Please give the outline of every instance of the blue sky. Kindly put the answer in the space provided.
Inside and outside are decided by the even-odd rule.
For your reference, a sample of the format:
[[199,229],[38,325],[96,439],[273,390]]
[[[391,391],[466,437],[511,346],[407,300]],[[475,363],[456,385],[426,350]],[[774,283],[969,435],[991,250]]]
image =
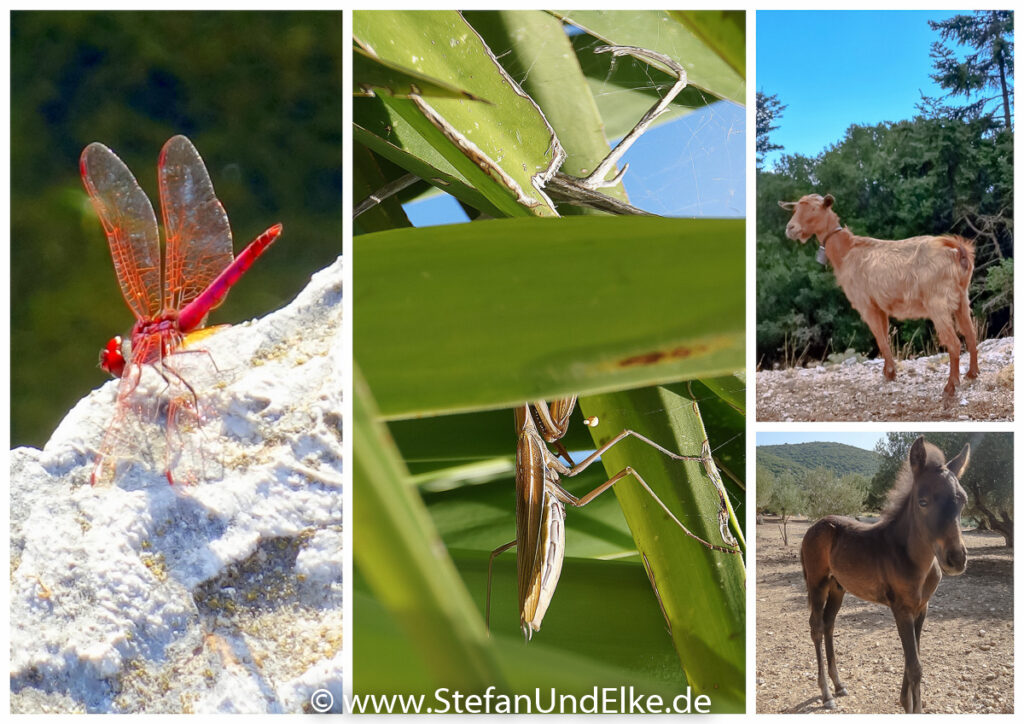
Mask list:
[[[698,111],[652,128],[638,140],[624,158],[631,165],[624,179],[631,204],[660,215],[691,217],[743,217],[745,213],[745,109],[732,103],[718,102]],[[415,226],[462,222],[468,220],[452,197],[442,194],[404,206],[407,214]]]
[[759,431],[756,437],[756,446],[792,444],[811,442],[836,442],[873,451],[876,443],[886,437],[886,432],[791,432]]
[[785,148],[767,154],[767,169],[782,155],[799,154],[814,156],[843,138],[846,129],[852,124],[867,125],[913,118],[916,114],[915,105],[921,101],[921,92],[932,97],[946,94],[929,76],[934,71],[929,53],[932,42],[940,40],[939,32],[931,30],[927,22],[945,19],[967,11],[758,11],[756,17],[756,90],[776,96],[786,107],[770,139]]

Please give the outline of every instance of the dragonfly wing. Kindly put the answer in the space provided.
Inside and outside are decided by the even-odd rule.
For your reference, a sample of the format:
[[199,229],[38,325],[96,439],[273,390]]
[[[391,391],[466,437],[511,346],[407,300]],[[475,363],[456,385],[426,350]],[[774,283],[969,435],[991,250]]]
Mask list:
[[159,187],[166,239],[165,308],[180,309],[205,290],[233,260],[232,238],[227,214],[215,194],[212,183],[199,153],[186,137],[179,135],[171,138],[163,147],[159,163]]
[[126,165],[107,147],[99,143],[92,143],[84,149],[80,159],[80,169],[83,183],[98,214],[107,236],[116,272],[125,300],[137,318],[142,319],[155,317],[162,310],[159,238],[155,214],[151,203]]

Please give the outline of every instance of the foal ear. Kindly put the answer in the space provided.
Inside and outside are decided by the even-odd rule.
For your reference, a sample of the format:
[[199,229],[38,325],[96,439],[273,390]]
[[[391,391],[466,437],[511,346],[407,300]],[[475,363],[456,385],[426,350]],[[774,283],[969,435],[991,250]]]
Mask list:
[[966,444],[959,454],[954,458],[946,463],[946,468],[958,478],[962,477],[968,465],[970,457],[970,445]]
[[831,194],[827,194],[823,200],[823,208],[830,208],[834,202],[834,198]]
[[927,460],[927,452],[925,448],[925,441],[923,436],[919,436],[912,445],[909,455],[909,459],[912,472],[916,475],[920,473],[924,470]]
[[792,210],[795,206],[797,202],[778,201],[778,205],[782,208],[788,210]]

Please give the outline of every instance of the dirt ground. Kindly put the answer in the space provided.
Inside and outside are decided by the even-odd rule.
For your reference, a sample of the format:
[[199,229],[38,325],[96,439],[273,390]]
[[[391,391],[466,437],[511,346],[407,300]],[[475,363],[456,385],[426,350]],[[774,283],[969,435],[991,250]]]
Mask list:
[[[964,534],[968,555],[967,571],[959,577],[944,577],[931,601],[921,638],[923,674],[922,693],[925,713],[1013,713],[1013,554],[997,533],[971,531]],[[789,544],[785,547],[777,520],[767,516],[756,532],[756,712],[761,713],[823,713],[817,681],[815,655],[809,632],[809,615],[799,559],[799,546],[810,523],[802,519],[788,524]],[[835,643],[840,676],[850,695],[836,698],[839,713],[902,713],[899,697],[903,671],[903,653],[890,609],[847,595],[836,620]]]
[[[980,377],[975,380],[962,380],[952,406],[944,407],[941,401],[942,390],[948,378],[949,362],[946,354],[897,361],[897,375],[894,381],[885,381],[882,371],[884,362],[881,358],[864,360],[852,357],[844,363],[783,370],[757,371],[756,376],[757,420],[762,421],[828,421],[869,420],[873,421],[976,420],[1013,420],[1013,338],[988,339],[979,344]],[[961,373],[967,370],[968,360],[965,349],[961,359]]]

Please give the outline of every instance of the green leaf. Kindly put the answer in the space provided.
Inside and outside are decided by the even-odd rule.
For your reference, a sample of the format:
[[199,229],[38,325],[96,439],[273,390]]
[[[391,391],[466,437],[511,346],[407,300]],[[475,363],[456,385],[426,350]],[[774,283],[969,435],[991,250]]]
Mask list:
[[[556,221],[507,219],[463,225],[367,234],[355,239],[355,321],[356,357],[366,373],[384,417],[394,418],[511,406],[524,401],[727,373],[742,367],[744,342],[743,221],[734,220],[580,217]],[[570,331],[561,320],[573,320]]]
[[[629,476],[613,486],[666,615],[676,647],[692,688],[721,701],[743,706],[745,681],[745,575],[742,556],[711,549],[683,533],[636,481]],[[731,542],[723,538],[718,517],[722,501],[704,465],[700,461],[677,462],[639,440],[627,438],[607,451],[601,458],[609,478],[628,466],[636,470],[689,531],[713,546],[731,547]],[[699,455],[706,434],[690,400],[660,387],[584,398],[579,402],[585,414],[599,417],[599,425],[592,429],[595,445],[602,445],[622,430],[633,430],[681,455]],[[663,414],[649,414],[649,410],[662,410]]]
[[477,690],[502,681],[495,657],[475,608],[469,600],[443,547],[438,545],[437,536],[418,496],[405,483],[406,474],[403,465],[376,414],[371,393],[356,367],[354,374],[354,432],[353,443],[355,499],[355,519],[359,521],[358,542],[354,550],[354,560],[380,600],[396,615],[405,634],[433,671],[434,681],[468,690]]
[[375,57],[358,46],[353,46],[353,77],[355,85],[365,90],[382,89],[393,97],[407,98],[414,94],[429,98],[451,98],[487,102],[465,90],[439,80]]
[[379,98],[357,98],[352,101],[356,120],[353,124],[353,137],[357,145],[361,145],[467,204],[489,215],[499,217],[504,216],[503,212],[495,206],[398,114],[389,109]]
[[[522,87],[539,105],[566,153],[566,159],[561,169],[563,173],[579,177],[587,176],[610,151],[602,116],[581,67],[571,40],[566,34],[562,23],[549,13],[534,11],[479,11],[465,13],[466,18],[494,51],[500,53],[500,61],[512,77],[522,79]],[[605,192],[624,201],[628,199],[620,183]],[[562,213],[577,213],[578,207],[566,206]],[[633,125],[642,115],[646,107],[633,117]]]
[[746,388],[746,381],[745,372],[741,371],[735,374],[718,378],[702,379],[702,383],[736,410],[742,418],[745,412]]
[[[522,652],[516,596],[514,550],[495,560],[491,610],[492,633],[511,691],[529,691],[535,685],[582,693],[598,682],[613,686],[634,684],[646,691],[660,691],[665,683],[677,694],[688,684],[710,696],[714,712],[743,710],[743,570],[738,555],[708,550],[682,533],[643,490],[628,478],[616,484],[620,497],[633,495],[640,508],[631,510],[629,528],[613,495],[603,494],[583,508],[566,508],[566,558],[560,582],[542,626],[526,649],[528,656],[511,662],[504,657],[511,651]],[[509,474],[484,484],[473,484],[424,495],[427,507],[481,613],[485,610],[488,553],[513,538],[515,527],[513,480]],[[701,463],[673,461],[643,444],[628,438],[606,453],[604,471],[596,464],[577,476],[561,482],[578,497],[596,488],[628,461],[688,527],[719,544],[717,497]],[[588,412],[602,414],[593,446],[610,437],[624,423],[683,454],[699,453],[701,432],[689,400],[663,390],[648,389],[631,393],[583,400]],[[671,634],[636,548],[639,544],[659,583],[661,600],[672,617]],[[514,450],[510,411],[503,410],[505,449]],[[550,664],[568,655],[575,666],[562,672]],[[409,654],[397,653],[396,670],[405,672]],[[420,429],[447,421],[444,417],[420,420]],[[374,638],[373,656],[379,657],[383,641]],[[578,676],[582,670],[593,671],[590,685]],[[395,636],[386,648],[409,646]],[[689,683],[681,677],[680,659],[688,668]],[[361,602],[356,616],[360,631],[364,627]],[[476,441],[462,438],[471,450]],[[712,651],[704,667],[704,652]]]
[[506,215],[557,215],[546,196],[539,190],[543,179],[555,171],[562,159],[561,150],[539,108],[504,71],[485,44],[458,13],[447,11],[377,11],[354,13],[354,34],[356,42],[371,54],[385,61],[436,79],[488,100],[491,105],[441,98],[427,100],[416,97],[404,100],[381,95],[381,100],[411,126],[465,178]]
[[671,16],[683,24],[709,48],[713,50],[741,77],[745,77],[745,51],[746,47],[745,30],[746,15],[743,11],[668,11]]
[[724,60],[714,48],[705,44],[705,37],[699,36],[664,12],[638,11],[556,11],[556,15],[579,27],[589,34],[613,45],[637,46],[661,53],[679,61],[687,71],[689,85],[733,101],[741,105],[745,103],[745,85],[743,74]]
[[[371,153],[366,146],[356,144],[353,148],[353,195],[364,198],[394,179],[387,176],[380,158]],[[391,197],[361,215],[354,223],[356,233],[362,233],[411,226],[400,203],[396,197]]]

